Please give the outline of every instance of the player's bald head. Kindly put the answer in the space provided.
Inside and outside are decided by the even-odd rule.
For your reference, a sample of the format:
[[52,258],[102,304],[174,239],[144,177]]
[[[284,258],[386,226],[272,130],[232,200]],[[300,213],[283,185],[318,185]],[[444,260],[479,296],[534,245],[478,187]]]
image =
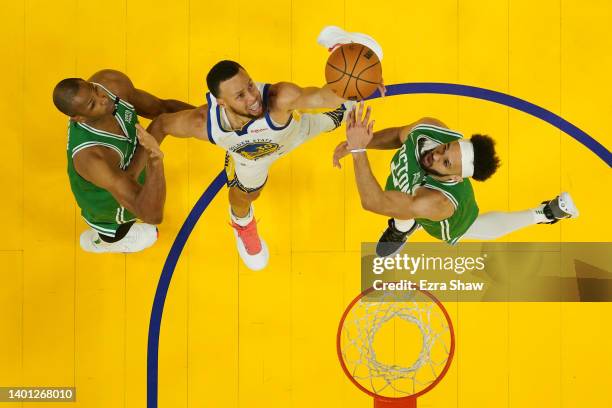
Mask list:
[[74,99],[79,91],[80,87],[85,81],[81,78],[67,78],[60,81],[55,87],[53,93],[53,101],[57,109],[68,116],[75,116],[76,114]]

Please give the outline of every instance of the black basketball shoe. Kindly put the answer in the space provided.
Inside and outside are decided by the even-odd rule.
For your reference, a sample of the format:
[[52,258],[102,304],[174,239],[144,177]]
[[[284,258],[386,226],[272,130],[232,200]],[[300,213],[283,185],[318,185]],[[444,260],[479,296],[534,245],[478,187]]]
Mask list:
[[376,249],[376,254],[380,257],[386,257],[394,255],[402,249],[406,242],[408,237],[417,230],[421,226],[415,222],[413,226],[407,232],[403,232],[396,229],[394,219],[392,218],[388,220],[388,227],[382,235],[377,244]]

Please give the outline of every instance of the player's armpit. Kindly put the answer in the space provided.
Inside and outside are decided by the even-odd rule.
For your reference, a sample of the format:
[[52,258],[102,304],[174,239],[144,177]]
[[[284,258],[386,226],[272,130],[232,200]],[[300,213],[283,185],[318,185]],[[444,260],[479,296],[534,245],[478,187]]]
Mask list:
[[374,203],[364,203],[364,209],[383,215],[400,219],[406,219],[423,218],[435,221],[443,220],[451,216],[454,212],[454,208],[451,202],[441,192],[426,188],[419,188],[414,196],[398,191],[385,191],[379,200]]
[[100,83],[109,89],[113,93],[120,98],[124,100],[129,101],[130,98],[134,89],[134,85],[133,84],[127,75],[119,71],[111,69],[104,69],[97,72],[88,79],[93,82]]
[[150,125],[147,130],[160,142],[166,135],[170,135],[183,138],[192,137],[207,141],[209,141],[206,123],[207,123],[208,111],[207,104],[197,108],[185,110],[173,113],[167,113],[159,115]]
[[326,87],[321,88],[313,87],[308,87],[302,88],[295,84],[287,82],[283,82],[272,85],[270,92],[274,97],[274,104],[273,109],[277,109],[287,111],[295,110],[318,109],[332,109],[337,107],[343,103],[345,99],[339,97],[330,89]]

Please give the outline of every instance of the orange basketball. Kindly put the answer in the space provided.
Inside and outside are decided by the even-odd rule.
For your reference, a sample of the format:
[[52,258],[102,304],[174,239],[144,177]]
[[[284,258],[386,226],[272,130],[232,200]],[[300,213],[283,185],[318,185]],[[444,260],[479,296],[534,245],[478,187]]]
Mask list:
[[375,53],[367,47],[360,44],[352,43],[345,44],[335,49],[329,57],[326,65],[325,74],[327,84],[336,94],[344,98],[352,100],[362,100],[372,95],[382,81],[382,69],[380,61]]

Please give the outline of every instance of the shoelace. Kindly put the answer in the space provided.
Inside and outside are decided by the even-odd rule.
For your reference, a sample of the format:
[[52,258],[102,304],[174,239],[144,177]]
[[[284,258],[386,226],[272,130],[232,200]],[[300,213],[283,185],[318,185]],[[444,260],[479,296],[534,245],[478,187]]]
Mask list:
[[402,241],[406,233],[398,230],[392,226],[390,225],[385,232],[384,236],[383,237],[385,241],[390,242],[395,242]]

